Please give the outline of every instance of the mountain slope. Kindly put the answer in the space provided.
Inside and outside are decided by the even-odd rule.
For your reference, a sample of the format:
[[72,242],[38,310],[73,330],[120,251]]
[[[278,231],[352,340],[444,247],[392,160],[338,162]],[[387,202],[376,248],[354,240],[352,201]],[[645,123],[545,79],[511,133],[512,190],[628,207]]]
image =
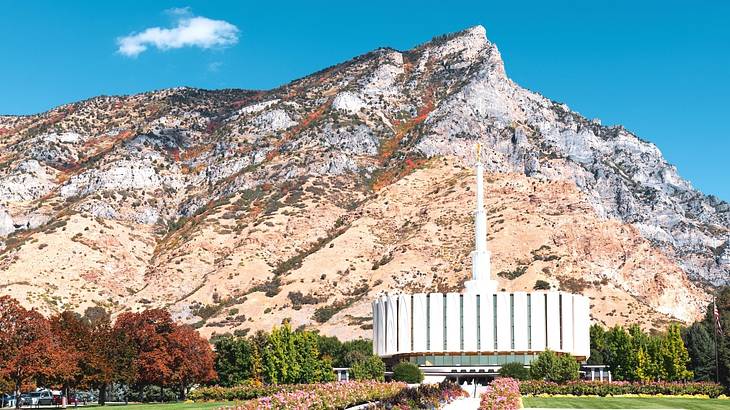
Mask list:
[[380,49],[270,91],[173,89],[122,97],[99,97],[29,117],[0,117],[0,234],[3,239],[0,290],[47,312],[99,304],[115,311],[163,305],[183,319],[201,327],[205,333],[266,328],[289,316],[295,325],[315,326],[346,338],[366,334],[371,323],[368,300],[387,289],[457,289],[468,275],[473,181],[469,168],[474,142],[483,142],[489,179],[490,244],[501,285],[510,290],[531,289],[537,280],[594,297],[594,319],[607,323],[636,322],[651,328],[669,320],[693,320],[707,303],[706,287],[727,283],[730,276],[730,205],[694,190],[661,155],[657,148],[620,127],[605,127],[519,86],[507,78],[499,52],[480,26],[442,37],[408,51]]

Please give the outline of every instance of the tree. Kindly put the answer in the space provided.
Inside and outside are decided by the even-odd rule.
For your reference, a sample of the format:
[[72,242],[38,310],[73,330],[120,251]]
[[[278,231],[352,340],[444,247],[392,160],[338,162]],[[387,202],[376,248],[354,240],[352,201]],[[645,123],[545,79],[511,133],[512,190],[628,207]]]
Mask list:
[[384,381],[385,365],[380,357],[372,355],[360,361],[353,363],[351,367],[351,373],[354,380],[367,380]]
[[401,362],[393,367],[393,381],[400,381],[408,383],[421,383],[424,378],[424,374],[416,364],[409,362]]
[[109,314],[101,308],[90,308],[85,311],[84,320],[88,323],[91,341],[88,346],[83,365],[84,383],[99,390],[99,405],[105,405],[108,386],[114,383],[132,384],[135,380],[136,370],[134,361],[135,357],[135,350],[130,340],[122,330],[112,326]]
[[66,366],[66,372],[57,373],[49,380],[56,384],[62,384],[64,393],[68,396],[70,386],[77,386],[83,382],[84,374],[83,368],[87,358],[88,348],[91,341],[91,337],[89,327],[78,314],[69,311],[65,311],[57,315],[53,316],[49,319],[50,330],[56,346],[63,346],[65,354],[62,360],[67,363],[71,364],[71,366]]
[[530,375],[533,379],[550,381],[558,383],[564,383],[564,382],[577,379],[579,367],[577,361],[568,355],[559,355],[550,350],[546,350],[538,355],[536,359],[531,362],[530,369]]
[[513,378],[519,380],[528,380],[530,377],[530,373],[529,369],[525,367],[523,363],[517,362],[510,362],[502,365],[499,371],[500,376],[505,377]]
[[715,343],[710,329],[709,331],[704,323],[700,322],[696,322],[689,327],[684,333],[684,340],[690,359],[690,367],[694,375],[694,380],[699,381],[715,381]]
[[669,381],[684,381],[692,378],[693,374],[686,368],[690,361],[689,355],[682,339],[680,329],[678,325],[674,324],[670,326],[661,346],[661,350],[666,378]]
[[591,352],[588,360],[588,364],[595,365],[601,365],[605,364],[605,360],[604,353],[606,349],[606,332],[604,328],[598,324],[593,324],[590,328],[590,340]]
[[226,387],[231,387],[242,383],[246,380],[254,378],[253,372],[254,348],[253,343],[245,338],[228,336],[216,339],[215,344],[215,370],[218,375],[219,385]]
[[635,370],[637,367],[630,335],[623,327],[617,325],[605,333],[605,346],[604,357],[606,364],[610,367],[614,379],[628,381],[635,380]]
[[214,368],[214,354],[208,342],[200,336],[198,332],[188,325],[178,325],[169,335],[169,349],[171,376],[170,381],[178,387],[180,400],[185,400],[189,387],[194,384],[211,382],[217,378]]
[[18,301],[8,296],[2,296],[0,300],[0,352],[0,379],[5,379],[11,383],[16,395],[16,407],[19,407],[19,395],[22,388],[31,386],[37,378],[50,378],[62,373],[67,374],[74,371],[71,365],[63,360],[63,353],[53,340],[49,323],[41,314],[34,310],[27,310],[20,305]]
[[337,363],[337,366],[342,367],[351,367],[353,363],[360,361],[370,356],[373,356],[373,349],[372,340],[366,339],[356,339],[342,343],[341,355]]
[[[172,359],[169,353],[169,336],[174,330],[176,326],[168,312],[161,309],[150,309],[139,313],[125,312],[118,316],[114,328],[127,336],[134,351],[135,357],[132,363],[135,373],[134,381],[141,387],[152,384],[158,385],[162,388],[170,383],[172,375]],[[160,390],[161,396],[164,397],[164,391]]]
[[263,349],[262,362],[265,381],[272,384],[309,383],[334,380],[331,361],[327,358],[321,358],[319,353],[317,336],[313,332],[303,331],[293,332],[288,322],[279,327],[275,327],[269,335]]
[[337,337],[331,336],[326,336],[318,335],[318,347],[321,357],[329,357],[335,367],[345,367],[342,359],[343,353],[343,345]]

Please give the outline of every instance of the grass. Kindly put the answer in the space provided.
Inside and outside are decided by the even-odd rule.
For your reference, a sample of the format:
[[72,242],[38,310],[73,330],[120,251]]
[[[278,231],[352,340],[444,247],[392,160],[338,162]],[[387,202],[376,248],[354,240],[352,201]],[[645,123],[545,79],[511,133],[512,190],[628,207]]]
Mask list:
[[676,409],[699,410],[730,409],[730,400],[662,397],[599,397],[553,397],[549,398],[535,397],[523,397],[523,403],[526,408],[564,408],[587,409]]

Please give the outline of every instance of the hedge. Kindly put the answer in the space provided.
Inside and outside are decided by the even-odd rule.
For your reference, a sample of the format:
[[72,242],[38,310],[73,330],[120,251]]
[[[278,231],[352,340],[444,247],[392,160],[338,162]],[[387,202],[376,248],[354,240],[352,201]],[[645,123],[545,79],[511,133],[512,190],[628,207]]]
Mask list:
[[408,387],[405,383],[393,382],[359,381],[349,381],[347,382],[337,382],[300,385],[301,389],[286,391],[248,401],[239,406],[244,410],[270,409],[287,410],[299,410],[303,409],[314,410],[338,410],[361,404],[370,403],[393,398]]
[[709,382],[649,382],[645,383],[635,382],[617,382],[581,381],[573,381],[562,384],[544,381],[531,380],[520,382],[520,390],[523,395],[542,395],[611,396],[633,394],[681,396],[685,395],[700,395],[715,398],[723,393],[724,387],[720,384]]

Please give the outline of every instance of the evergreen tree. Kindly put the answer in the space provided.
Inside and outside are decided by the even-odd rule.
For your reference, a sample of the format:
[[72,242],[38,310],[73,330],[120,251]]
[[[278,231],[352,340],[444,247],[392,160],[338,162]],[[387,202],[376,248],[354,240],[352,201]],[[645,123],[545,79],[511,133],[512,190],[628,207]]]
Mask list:
[[684,341],[690,357],[690,368],[693,372],[695,381],[715,381],[715,342],[712,333],[703,322],[696,322],[684,332]]
[[606,332],[605,339],[606,346],[605,349],[605,362],[610,368],[615,380],[631,381],[636,379],[636,374],[635,372],[637,367],[630,335],[623,327],[617,325]]
[[590,328],[590,356],[587,363],[593,365],[601,365],[605,364],[606,336],[606,331],[600,324],[593,324]]

